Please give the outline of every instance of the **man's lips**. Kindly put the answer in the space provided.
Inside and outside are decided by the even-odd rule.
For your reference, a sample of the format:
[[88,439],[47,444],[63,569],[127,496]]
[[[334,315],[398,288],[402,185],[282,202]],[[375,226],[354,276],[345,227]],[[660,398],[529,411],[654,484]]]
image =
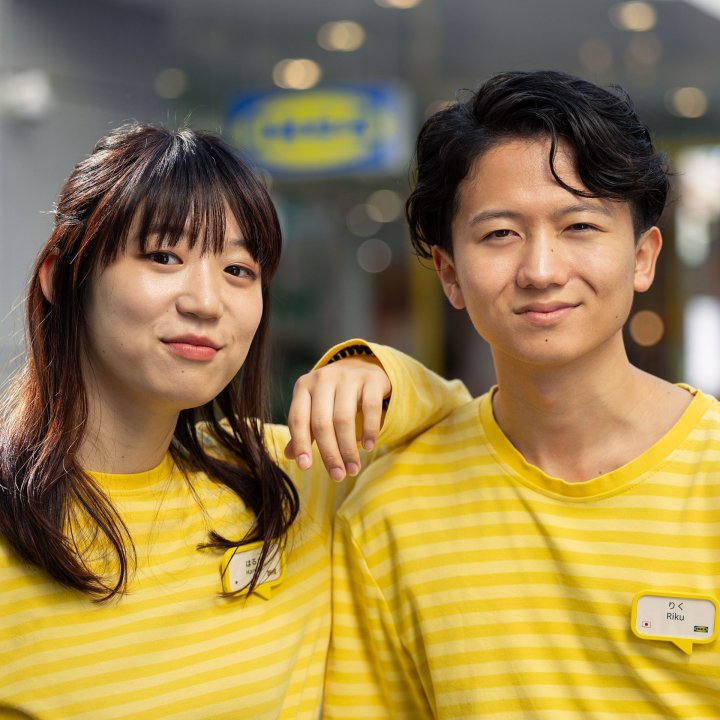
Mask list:
[[549,303],[531,303],[524,306],[515,311],[515,314],[520,316],[532,324],[542,326],[551,325],[563,319],[573,311],[579,304],[560,302],[551,302]]
[[199,336],[190,334],[186,334],[163,340],[164,343],[172,353],[186,359],[204,361],[212,359],[222,347],[222,346],[211,339],[204,336]]

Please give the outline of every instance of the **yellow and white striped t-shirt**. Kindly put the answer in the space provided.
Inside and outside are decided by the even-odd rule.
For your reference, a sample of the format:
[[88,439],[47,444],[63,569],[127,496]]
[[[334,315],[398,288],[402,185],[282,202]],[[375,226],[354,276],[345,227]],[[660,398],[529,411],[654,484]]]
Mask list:
[[675,427],[641,456],[617,470],[586,482],[573,484],[548,476],[525,461],[494,422],[490,393],[468,404],[404,447],[379,459],[357,484],[337,516],[334,568],[334,623],[324,717],[361,719],[522,720],[696,719],[720,717],[720,641],[694,645],[690,655],[669,642],[639,637],[631,631],[632,598],[643,591],[720,597],[720,402],[693,390],[694,399]]
[[[116,601],[97,603],[76,591],[62,587],[38,570],[20,563],[0,538],[0,718],[43,720],[208,720],[248,718],[255,720],[315,720],[319,716],[330,628],[330,572],[331,526],[338,494],[343,494],[349,484],[334,484],[327,476],[317,453],[310,471],[302,473],[281,454],[289,436],[285,427],[268,426],[268,443],[300,491],[301,513],[288,538],[284,578],[267,599],[254,593],[249,599],[221,597],[220,551],[196,549],[211,528],[228,537],[242,537],[252,519],[238,498],[200,473],[191,477],[191,488],[168,456],[157,468],[131,475],[93,474],[113,500],[129,530],[137,550],[137,568],[130,581],[128,594]],[[380,441],[390,443],[410,437],[468,399],[467,391],[458,383],[447,383],[401,354],[372,345],[396,388],[415,401],[412,408],[390,402]]]

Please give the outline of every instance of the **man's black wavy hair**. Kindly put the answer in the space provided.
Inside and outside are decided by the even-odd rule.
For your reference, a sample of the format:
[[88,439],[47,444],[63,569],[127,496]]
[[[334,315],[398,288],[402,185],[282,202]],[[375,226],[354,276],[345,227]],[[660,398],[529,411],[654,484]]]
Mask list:
[[[478,157],[501,142],[512,139],[546,137],[550,139],[549,164],[554,177],[561,186],[578,196],[606,198],[630,203],[636,237],[657,223],[665,206],[669,185],[665,156],[654,149],[648,128],[639,120],[628,94],[616,85],[607,90],[588,81],[557,71],[505,72],[494,76],[468,97],[432,115],[424,124],[417,139],[415,185],[405,207],[412,243],[419,257],[430,257],[432,246],[436,245],[452,253],[451,225],[458,203],[457,190]],[[573,150],[578,174],[585,189],[570,187],[558,175],[553,164],[559,140],[569,143]]]

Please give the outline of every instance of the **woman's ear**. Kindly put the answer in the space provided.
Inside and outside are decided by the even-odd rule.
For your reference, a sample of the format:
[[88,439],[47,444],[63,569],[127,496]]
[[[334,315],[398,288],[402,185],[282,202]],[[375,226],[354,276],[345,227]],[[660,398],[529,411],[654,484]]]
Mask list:
[[57,250],[52,250],[42,263],[39,269],[39,280],[43,294],[47,301],[52,304],[54,295],[53,290],[54,273],[55,265],[58,255]]

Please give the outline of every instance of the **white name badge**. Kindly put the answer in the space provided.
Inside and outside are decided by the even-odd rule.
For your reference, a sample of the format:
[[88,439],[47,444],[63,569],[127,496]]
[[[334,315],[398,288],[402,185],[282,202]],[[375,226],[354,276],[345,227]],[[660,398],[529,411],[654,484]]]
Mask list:
[[688,655],[692,653],[694,644],[706,644],[714,641],[718,631],[716,624],[718,602],[713,596],[692,594],[681,592],[646,590],[637,594],[633,599],[631,623],[631,628],[634,634],[642,639],[666,641],[675,645]]
[[[223,593],[245,594],[258,566],[263,545],[262,541],[228,549],[223,556],[220,566],[220,570]],[[284,575],[284,560],[283,553],[276,545],[272,545],[267,559],[255,586],[252,592],[266,599],[271,597],[272,589],[281,583]]]

